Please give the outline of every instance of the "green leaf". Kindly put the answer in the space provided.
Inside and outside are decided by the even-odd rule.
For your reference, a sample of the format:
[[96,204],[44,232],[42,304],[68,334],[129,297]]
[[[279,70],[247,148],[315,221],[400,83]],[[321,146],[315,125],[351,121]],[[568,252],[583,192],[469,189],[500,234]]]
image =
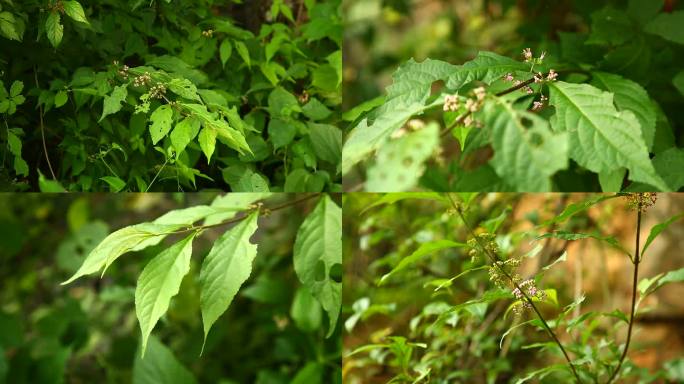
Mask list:
[[68,95],[66,91],[60,91],[55,95],[54,104],[55,102],[55,107],[58,108],[62,107],[68,100]]
[[45,178],[45,177],[39,170],[39,188],[41,192],[55,193],[56,192],[66,192],[66,189],[57,181]]
[[172,127],[173,118],[174,112],[171,106],[166,104],[160,106],[151,114],[150,119],[151,125],[150,123],[149,130],[153,144],[157,144],[161,140],[169,133]]
[[390,277],[412,265],[424,258],[426,256],[445,249],[460,247],[466,247],[466,244],[447,240],[438,240],[432,242],[420,244],[420,247],[411,254],[401,259],[401,261],[389,272],[381,277],[378,285],[383,285]]
[[211,202],[211,207],[221,211],[220,213],[211,214],[205,218],[204,225],[211,225],[233,218],[237,212],[245,211],[253,205],[256,201],[265,199],[273,195],[267,191],[266,193],[229,193],[222,196],[218,196]]
[[681,27],[684,25],[684,11],[679,10],[671,13],[660,13],[652,20],[645,25],[644,29],[646,32],[660,36],[667,40],[680,44],[684,44],[684,28]]
[[643,25],[655,17],[660,11],[663,7],[664,3],[664,0],[629,0],[628,5],[627,12],[629,16],[636,20],[639,24]]
[[334,165],[340,164],[342,153],[342,131],[338,128],[332,125],[326,124],[313,124],[309,124],[311,143],[314,151],[317,157]]
[[654,241],[657,236],[673,223],[683,218],[684,214],[679,214],[671,217],[667,220],[654,226],[651,230],[647,239],[642,248],[641,253],[641,259],[650,245]]
[[186,147],[197,135],[200,129],[200,121],[192,117],[186,117],[176,125],[170,135],[171,142],[174,148],[177,153],[182,153]]
[[305,332],[313,332],[320,328],[322,316],[322,307],[316,300],[307,287],[300,287],[295,294],[291,309],[290,314],[296,325],[299,329]]
[[291,121],[286,121],[281,119],[275,118],[276,119],[271,119],[268,125],[268,134],[270,138],[274,148],[274,150],[283,147],[287,146],[294,138],[298,129],[293,125]]
[[656,155],[653,159],[653,164],[656,170],[661,177],[673,191],[677,191],[683,187],[684,187],[684,172],[680,171],[684,168],[684,149],[672,147]]
[[116,113],[121,110],[122,107],[121,102],[125,101],[128,94],[127,91],[127,87],[124,83],[124,85],[116,86],[113,91],[110,95],[104,97],[103,111],[101,117],[98,122],[100,122],[107,116]]
[[684,96],[684,70],[682,71],[681,71],[673,78],[672,82],[682,96]]
[[155,384],[159,383],[172,384],[195,384],[196,380],[190,371],[179,362],[170,350],[163,345],[156,337],[150,337],[145,358],[142,358],[140,349],[137,354],[134,362],[132,378],[134,384]]
[[63,26],[60,22],[61,17],[59,13],[55,12],[51,12],[47,17],[45,26],[48,39],[52,45],[56,48],[62,40],[63,36]]
[[197,234],[194,233],[160,253],[146,265],[138,279],[135,294],[135,307],[142,334],[142,357],[144,358],[147,346],[148,339],[157,322],[168,309],[172,297],[178,294],[183,277],[189,272],[192,249],[192,242]]
[[13,14],[8,12],[0,12],[0,33],[6,37],[11,40],[21,41],[22,37],[16,25],[16,20]]
[[62,2],[64,8],[64,12],[73,20],[87,24],[89,24],[84,11],[81,5],[78,1],[72,0]]
[[248,48],[247,47],[243,42],[239,41],[235,41],[234,43],[236,51],[237,51],[239,55],[247,65],[249,67],[251,67],[251,61]]
[[207,162],[209,162],[215,150],[216,140],[217,135],[216,131],[210,128],[204,127],[200,132],[198,138],[199,143],[201,148],[207,159]]
[[326,195],[321,198],[313,212],[310,213],[298,230],[294,246],[294,267],[299,280],[307,287],[322,306],[328,315],[329,321],[328,338],[333,334],[341,308],[341,297],[342,291],[341,276],[334,276],[337,272],[341,275],[342,261],[342,210]]
[[333,112],[317,99],[313,97],[311,97],[308,103],[302,107],[303,114],[312,120],[316,121],[323,120],[329,117]]
[[557,171],[568,168],[568,134],[562,132],[552,133],[547,121],[534,114],[513,109],[512,105],[499,98],[496,103],[487,103],[484,110],[484,122],[486,127],[491,130],[492,144],[494,155],[490,162],[496,173],[509,185],[519,192],[527,191],[546,192],[550,191],[552,186],[551,177]]
[[210,330],[215,322],[227,309],[241,286],[249,277],[252,271],[252,263],[257,254],[257,245],[250,243],[250,238],[257,229],[258,212],[255,212],[231,229],[223,234],[214,244],[202,265],[200,275],[200,284],[201,290],[200,303],[204,328],[204,343]]
[[425,163],[431,156],[439,144],[439,125],[433,122],[416,131],[408,133],[398,138],[390,140],[379,149],[374,163],[368,169],[365,189],[369,192],[405,191],[411,189],[415,186],[425,170]]
[[439,80],[444,80],[459,67],[440,61],[428,59],[419,64],[412,59],[397,70],[393,75],[393,84],[387,88],[388,94],[383,104],[367,117],[358,123],[348,136],[343,148],[342,171],[344,175],[353,166],[365,158],[384,144],[394,132],[403,126],[411,117],[439,104],[437,103],[426,106],[425,103],[430,95],[432,84]]
[[15,98],[20,95],[24,87],[24,85],[22,81],[14,81],[11,86],[9,94],[10,98]]
[[232,46],[229,39],[224,39],[221,44],[219,49],[220,59],[223,66],[223,68],[230,57],[231,57],[232,53]]
[[477,80],[489,84],[499,79],[507,73],[514,73],[517,71],[529,71],[529,64],[490,52],[479,52],[476,58],[456,68],[447,80],[446,87],[453,90],[459,89],[465,84]]
[[546,233],[535,238],[537,240],[548,238],[556,238],[571,241],[589,238],[591,238],[605,242],[609,245],[619,250],[628,255],[631,253],[625,249],[615,237],[611,236],[602,236],[599,234],[575,233],[564,231],[556,231],[554,232]]
[[106,177],[101,177],[100,180],[102,180],[106,182],[110,187],[112,192],[119,192],[125,188],[127,183],[123,180],[117,177],[113,176],[104,176]]
[[147,223],[142,223],[136,225],[125,227],[114,232],[108,236],[96,247],[89,254],[77,272],[70,278],[61,284],[63,285],[68,284],[80,277],[98,272],[104,268],[105,269],[120,256],[127,252],[141,249],[158,244],[162,240],[171,232],[183,226],[181,225],[175,225]]
[[186,99],[201,102],[200,95],[199,97],[197,88],[190,80],[186,79],[181,79],[175,78],[168,82],[167,86],[170,91]]
[[649,150],[653,147],[655,132],[657,112],[654,104],[645,89],[637,83],[617,75],[603,72],[592,72],[592,80],[591,84],[614,94],[614,100],[615,105],[619,111],[627,110],[633,112],[639,121],[641,128],[641,133]]
[[573,84],[558,81],[550,84],[550,102],[557,110],[551,121],[552,128],[558,132],[568,132],[570,157],[580,165],[596,173],[609,172],[622,167],[629,169],[629,179],[635,181],[649,184],[661,190],[669,189],[662,179],[657,175],[649,157],[648,150],[640,129],[639,122],[631,111],[618,112],[613,105],[613,95],[586,84]]

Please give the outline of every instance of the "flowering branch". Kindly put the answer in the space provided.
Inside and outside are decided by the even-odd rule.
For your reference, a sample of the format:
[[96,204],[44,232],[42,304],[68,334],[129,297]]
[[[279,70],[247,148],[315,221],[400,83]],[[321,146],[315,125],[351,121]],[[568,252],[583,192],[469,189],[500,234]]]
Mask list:
[[638,279],[639,264],[641,260],[640,251],[640,230],[642,213],[647,208],[655,203],[656,193],[639,193],[627,196],[631,200],[627,207],[634,208],[637,212],[636,235],[636,239],[634,256],[632,260],[634,267],[630,317],[629,321],[627,337],[623,352],[616,368],[611,375],[606,384],[610,384],[616,377],[626,357],[631,339],[632,332],[636,308],[636,298]]
[[499,270],[499,272],[507,278],[515,288],[514,292],[517,297],[522,297],[533,310],[551,337],[558,346],[563,354],[570,368],[578,383],[582,383],[582,382],[570,358],[562,344],[545,320],[532,299],[525,290],[505,269],[501,267],[496,258],[486,246],[482,244],[481,239],[477,236],[475,234],[468,224],[463,213],[462,207],[454,201],[450,194],[446,193],[454,209],[458,214],[470,235],[481,249],[489,258],[493,266],[496,266]]

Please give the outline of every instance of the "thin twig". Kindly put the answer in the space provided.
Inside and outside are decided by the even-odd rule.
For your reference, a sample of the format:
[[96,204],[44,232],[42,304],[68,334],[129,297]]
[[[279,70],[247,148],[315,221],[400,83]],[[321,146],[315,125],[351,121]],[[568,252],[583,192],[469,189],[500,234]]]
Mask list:
[[[45,157],[53,180],[57,180],[50,161],[48,153],[44,131],[43,110],[41,103],[39,101],[38,105],[39,109],[39,118],[40,128],[42,140],[42,144],[44,151]],[[37,89],[39,88],[38,77],[36,68],[34,66],[34,77]]]
[[545,320],[532,299],[527,294],[513,278],[510,274],[496,264],[496,257],[490,253],[468,224],[463,213],[462,209],[453,199],[449,193],[446,194],[462,221],[469,234],[477,243],[481,249],[490,259],[492,265],[497,267],[501,273],[505,275],[513,285],[524,297],[542,323],[544,327],[554,341],[559,347],[565,358],[570,368],[578,383],[582,383],[582,382],[570,358],[562,344]]
[[606,384],[610,384],[616,377],[626,357],[631,339],[636,307],[636,297],[638,281],[638,272],[640,260],[640,241],[641,209],[641,202],[639,201],[637,208],[636,244],[635,245],[635,255],[632,261],[634,265],[633,282],[630,318],[628,328],[627,338],[623,352],[616,368],[610,377]]
[[291,201],[269,208],[265,208],[257,206],[251,209],[245,210],[243,215],[224,222],[208,225],[193,226],[180,230],[170,232],[167,234],[176,234],[203,230],[233,224],[241,221],[247,218],[254,211],[261,209],[265,212],[271,213],[303,202],[312,199],[321,195],[321,193],[314,193],[299,199]]

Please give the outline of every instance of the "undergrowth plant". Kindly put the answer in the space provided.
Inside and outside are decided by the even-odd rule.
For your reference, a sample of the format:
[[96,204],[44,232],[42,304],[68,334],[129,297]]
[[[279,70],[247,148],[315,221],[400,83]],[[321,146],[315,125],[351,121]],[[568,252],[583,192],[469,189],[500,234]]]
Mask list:
[[314,0],[236,1],[143,0],[86,2],[73,0],[1,0],[0,5],[0,81],[11,89],[0,86],[0,112],[3,126],[0,135],[0,184],[4,190],[143,191],[218,188],[236,191],[263,191],[312,192],[339,190],[342,133],[337,127],[342,66],[339,0],[321,1]]
[[[684,73],[679,63],[684,56],[681,26],[684,22],[684,10],[663,7],[664,1],[631,0],[626,4],[612,3],[592,12],[577,12],[589,26],[589,32],[555,30],[550,40],[542,37],[543,27],[539,28],[539,36],[525,48],[507,55],[486,51],[479,51],[474,59],[461,65],[430,59],[419,62],[412,59],[397,68],[384,95],[360,104],[345,113],[344,117],[350,124],[343,150],[344,189],[389,192],[420,188],[438,191],[629,191],[678,190],[684,187],[684,153],[682,146],[680,106],[684,98]],[[585,4],[576,8],[584,10],[602,7]]]
[[[316,205],[299,227],[292,251],[292,266],[301,284],[292,307],[292,315],[298,327],[309,332],[327,328],[324,334],[328,337],[334,334],[341,305],[341,210],[330,196],[314,194],[291,198],[277,205],[269,203],[271,195],[267,193],[241,193],[219,196],[210,204],[170,211],[154,220],[125,227],[114,231],[95,246],[72,277],[62,284],[70,284],[81,277],[92,274],[103,274],[124,254],[156,246],[161,250],[144,268],[138,277],[135,292],[135,309],[141,332],[140,354],[144,364],[150,349],[160,350],[159,341],[151,336],[152,331],[169,308],[172,298],[178,294],[183,280],[190,271],[193,254],[193,242],[206,233],[221,229],[222,234],[214,240],[212,248],[201,263],[199,274],[199,302],[204,333],[203,351],[210,336],[210,329],[228,309],[243,284],[250,276],[260,243],[272,241],[268,238],[258,238],[254,243],[251,239],[258,232],[259,222],[274,212],[286,209],[296,209],[308,200],[317,199]],[[328,382],[321,377],[327,366],[333,364],[340,355],[325,356],[320,350],[320,355],[306,367],[297,382]],[[166,237],[177,237],[176,243],[169,246],[158,246]],[[322,325],[323,313],[327,315],[327,325]]]
[[[377,246],[385,256],[371,263],[371,271],[384,271],[353,299],[345,325],[353,340],[369,340],[345,354],[345,371],[350,373],[349,382],[369,380],[379,373],[389,382],[474,383],[514,382],[518,384],[532,380],[543,382],[610,383],[637,380],[641,383],[682,379],[676,372],[684,361],[673,361],[671,371],[663,370],[652,373],[638,367],[627,358],[637,316],[654,308],[640,308],[641,301],[665,284],[684,281],[684,269],[672,270],[639,280],[639,265],[649,254],[649,248],[661,233],[684,217],[681,212],[653,226],[646,239],[641,237],[642,218],[657,201],[656,193],[599,195],[576,203],[555,202],[556,216],[543,221],[535,212],[525,216],[536,225],[529,229],[510,230],[511,205],[517,197],[484,198],[469,194],[403,193],[380,196],[362,211],[366,218],[358,227],[362,235],[358,245],[364,254],[372,254]],[[627,312],[612,308],[580,310],[587,296],[580,291],[564,304],[563,291],[544,277],[564,267],[569,243],[595,241],[624,255],[634,268],[630,277],[630,306]],[[636,238],[634,246],[626,246],[596,223],[587,225],[588,217],[582,218],[589,209],[597,209],[617,198],[627,200],[616,207],[633,218],[632,231]],[[407,218],[397,206],[404,200],[416,200],[412,213],[422,213],[401,228],[392,225],[400,217]],[[379,314],[391,315],[393,321],[375,331],[366,329]],[[383,247],[383,240],[403,239],[390,248]],[[392,297],[407,303],[408,309],[391,302]],[[411,301],[399,297],[406,291],[411,291]],[[449,270],[452,265],[461,266],[457,274]],[[562,246],[556,249],[551,239],[557,239]],[[536,262],[537,268],[521,268]],[[491,204],[495,209],[481,207]]]

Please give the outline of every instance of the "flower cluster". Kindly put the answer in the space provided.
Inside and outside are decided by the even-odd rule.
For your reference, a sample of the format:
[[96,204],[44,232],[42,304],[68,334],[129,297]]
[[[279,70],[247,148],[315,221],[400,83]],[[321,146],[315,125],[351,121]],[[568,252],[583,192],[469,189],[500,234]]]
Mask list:
[[151,76],[149,72],[146,72],[142,75],[138,76],[134,79],[133,84],[136,87],[140,87],[151,84]]
[[457,95],[446,95],[445,98],[444,102],[443,109],[445,112],[450,111],[454,112],[458,110],[460,107],[460,103]]
[[521,260],[518,258],[510,258],[503,261],[499,260],[495,261],[489,269],[489,278],[498,288],[505,289],[510,286],[512,277],[513,281],[518,281],[522,278],[514,271],[520,266]]
[[657,199],[657,193],[653,192],[647,192],[643,193],[632,193],[627,195],[626,197],[628,201],[627,204],[627,208],[631,210],[640,210],[642,213],[655,204]]
[[149,93],[151,98],[162,99],[164,96],[166,92],[166,88],[164,84],[160,83],[158,83],[158,84],[150,88],[150,89]]
[[[493,234],[485,232],[477,235],[476,234],[477,238],[472,238],[467,241],[467,245],[472,249],[469,251],[469,255],[472,259],[474,263],[484,252],[488,253],[492,256],[497,257],[500,251],[499,247],[495,240],[496,236]],[[484,247],[484,250],[481,248]]]
[[538,111],[542,109],[544,107],[545,103],[548,99],[549,98],[542,94],[540,100],[538,101],[534,101],[532,109],[532,111]]
[[529,279],[519,283],[517,287],[513,289],[512,293],[516,299],[520,300],[521,304],[520,306],[514,306],[514,312],[519,315],[525,310],[528,310],[532,308],[531,304],[525,299],[525,294],[531,299],[544,300],[546,296],[546,292],[537,287],[533,279]]

